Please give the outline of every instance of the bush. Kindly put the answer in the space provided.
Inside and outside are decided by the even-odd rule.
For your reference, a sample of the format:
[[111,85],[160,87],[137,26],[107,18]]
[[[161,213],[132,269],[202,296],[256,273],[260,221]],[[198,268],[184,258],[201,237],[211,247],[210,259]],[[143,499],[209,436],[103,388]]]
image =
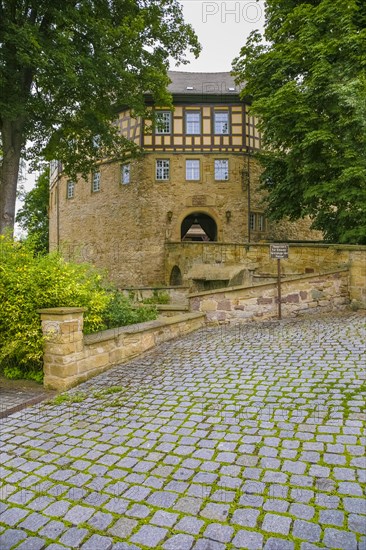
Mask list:
[[157,315],[156,307],[152,306],[148,307],[144,307],[133,305],[130,299],[118,291],[113,291],[110,293],[111,299],[106,310],[103,314],[103,319],[107,328],[112,328],[156,319]]
[[111,285],[106,283],[101,274],[92,265],[70,263],[63,260],[56,252],[42,257],[36,254],[31,242],[20,243],[0,235],[0,298],[1,304],[0,329],[0,368],[6,376],[13,378],[31,378],[40,381],[42,374],[43,339],[38,309],[54,307],[85,307],[87,310],[84,316],[84,331],[90,333],[118,326],[114,323],[128,324],[154,318],[154,309],[149,309],[134,313],[128,299],[120,296]]

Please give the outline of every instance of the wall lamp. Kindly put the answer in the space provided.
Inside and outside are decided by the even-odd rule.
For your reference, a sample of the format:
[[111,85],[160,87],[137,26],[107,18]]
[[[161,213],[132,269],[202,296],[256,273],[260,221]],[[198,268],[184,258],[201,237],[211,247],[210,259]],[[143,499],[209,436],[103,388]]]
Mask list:
[[229,210],[227,211],[226,212],[226,218],[227,222],[229,222],[232,216],[232,212]]
[[167,218],[170,223],[172,221],[173,213],[172,211],[168,211],[167,214]]

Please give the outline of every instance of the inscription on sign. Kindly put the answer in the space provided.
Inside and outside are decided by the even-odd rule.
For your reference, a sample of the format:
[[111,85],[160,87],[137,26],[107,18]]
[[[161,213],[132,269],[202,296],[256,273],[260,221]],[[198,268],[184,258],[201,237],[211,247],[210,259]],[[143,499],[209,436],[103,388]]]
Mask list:
[[276,259],[287,259],[289,254],[289,245],[287,244],[271,244],[270,247],[270,257]]
[[197,196],[192,197],[192,206],[202,206],[206,205],[206,196],[201,195],[197,195]]

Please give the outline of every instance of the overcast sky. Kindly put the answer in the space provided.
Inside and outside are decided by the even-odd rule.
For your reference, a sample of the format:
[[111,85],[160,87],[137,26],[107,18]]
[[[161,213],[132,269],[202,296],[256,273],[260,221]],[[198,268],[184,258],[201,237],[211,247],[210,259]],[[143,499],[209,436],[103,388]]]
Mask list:
[[205,72],[213,72],[230,71],[233,59],[238,55],[250,32],[256,29],[263,30],[264,20],[264,1],[246,0],[224,1],[189,0],[180,0],[184,11],[185,20],[193,26],[202,46],[202,51],[200,56],[196,61],[192,55],[190,65],[177,67],[177,70],[183,70]]

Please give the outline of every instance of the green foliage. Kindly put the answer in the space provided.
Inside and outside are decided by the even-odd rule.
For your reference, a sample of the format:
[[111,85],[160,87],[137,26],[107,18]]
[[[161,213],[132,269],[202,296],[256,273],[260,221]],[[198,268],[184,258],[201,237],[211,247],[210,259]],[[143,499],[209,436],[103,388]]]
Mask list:
[[41,255],[36,253],[30,240],[21,243],[0,235],[0,299],[2,306],[2,313],[0,317],[0,368],[8,378],[30,378],[41,382],[42,373],[43,339],[38,309],[54,307],[84,307],[88,310],[84,315],[84,330],[85,334],[116,327],[155,319],[157,315],[156,307],[134,307],[129,299],[113,288],[94,267],[88,264],[77,264],[66,262],[57,254]]
[[171,58],[180,63],[188,63],[184,54],[187,50],[197,56],[200,50],[197,38],[191,26],[184,23],[182,7],[177,0],[108,0],[82,0],[78,2],[33,2],[28,4],[6,0],[0,2],[0,77],[2,92],[0,96],[0,138],[4,155],[4,161],[0,171],[0,179],[5,183],[0,189],[4,199],[0,205],[0,231],[4,222],[4,211],[10,223],[12,215],[12,204],[15,200],[14,188],[21,154],[27,142],[33,144],[27,151],[29,159],[61,160],[66,173],[74,179],[77,173],[87,174],[99,157],[123,157],[128,151],[137,152],[137,146],[120,135],[118,126],[113,124],[118,108],[128,105],[136,115],[153,116],[146,111],[145,94],[149,92],[153,103],[169,106],[171,101],[166,89],[169,82],[167,70]]
[[170,295],[165,291],[160,291],[154,288],[153,292],[153,296],[149,298],[144,299],[143,302],[145,304],[169,304],[170,302]]
[[19,195],[23,202],[23,207],[17,212],[16,220],[19,224],[21,228],[25,230],[34,243],[35,251],[45,255],[48,251],[49,235],[49,221],[48,216],[49,194],[49,169],[48,167],[42,171],[38,178],[35,187],[27,193],[23,192]]
[[264,168],[262,179],[268,194],[268,214],[273,220],[288,216],[292,221],[308,214],[313,220],[313,227],[324,231],[326,239],[333,242],[366,244],[366,56],[362,54],[366,47],[366,10],[364,1],[352,0],[346,3],[340,0],[267,0],[264,38],[257,32],[252,33],[233,66],[237,81],[244,83],[243,96],[253,98],[251,112],[260,118],[260,128],[263,132],[266,149],[258,156]]
[[139,323],[155,319],[157,316],[157,312],[155,307],[134,306],[129,298],[128,298],[118,291],[114,291],[109,294],[111,298],[105,312],[103,312],[103,321],[106,328],[112,328],[137,323]]
[[77,392],[75,393],[62,393],[58,395],[49,402],[49,404],[54,405],[70,404],[83,402],[86,399],[87,395],[85,392]]

